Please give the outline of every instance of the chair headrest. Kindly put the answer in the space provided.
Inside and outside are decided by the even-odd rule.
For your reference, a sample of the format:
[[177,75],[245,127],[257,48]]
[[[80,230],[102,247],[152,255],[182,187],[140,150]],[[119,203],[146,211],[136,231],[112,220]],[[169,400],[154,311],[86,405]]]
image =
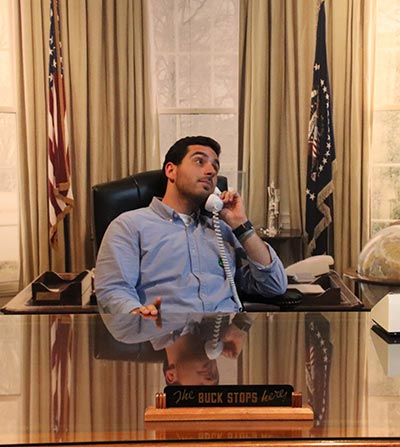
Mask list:
[[116,217],[124,212],[148,206],[154,196],[163,196],[165,192],[166,182],[161,170],[154,170],[136,174],[120,179],[100,184],[93,186],[93,204],[95,233],[96,247],[99,248],[101,241],[108,226]]

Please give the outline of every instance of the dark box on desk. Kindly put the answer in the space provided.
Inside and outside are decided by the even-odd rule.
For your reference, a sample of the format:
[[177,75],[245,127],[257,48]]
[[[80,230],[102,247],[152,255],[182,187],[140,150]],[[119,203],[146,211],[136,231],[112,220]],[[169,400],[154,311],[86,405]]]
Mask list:
[[93,289],[92,286],[92,275],[90,271],[84,271],[80,273],[57,273],[49,271],[43,274],[32,283],[32,300],[34,305],[81,305],[90,304]]
[[302,304],[307,305],[341,305],[341,290],[340,286],[336,283],[332,279],[329,275],[326,274],[319,277],[311,283],[319,285],[324,289],[323,293],[316,295],[304,295],[302,299]]

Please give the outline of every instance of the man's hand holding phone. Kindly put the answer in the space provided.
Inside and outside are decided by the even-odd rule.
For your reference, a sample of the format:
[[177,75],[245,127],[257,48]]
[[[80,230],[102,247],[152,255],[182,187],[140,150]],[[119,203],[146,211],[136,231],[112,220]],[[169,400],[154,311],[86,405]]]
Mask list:
[[248,220],[245,209],[243,201],[240,195],[237,191],[223,191],[219,196],[223,202],[224,206],[220,212],[220,216],[232,229],[236,228]]
[[[219,215],[232,229],[237,238],[244,248],[249,258],[258,263],[264,266],[269,265],[272,261],[271,255],[267,246],[264,241],[261,240],[248,220],[243,201],[240,195],[237,191],[225,191],[221,193],[220,197],[224,204],[224,206]],[[247,229],[248,225],[250,229]]]

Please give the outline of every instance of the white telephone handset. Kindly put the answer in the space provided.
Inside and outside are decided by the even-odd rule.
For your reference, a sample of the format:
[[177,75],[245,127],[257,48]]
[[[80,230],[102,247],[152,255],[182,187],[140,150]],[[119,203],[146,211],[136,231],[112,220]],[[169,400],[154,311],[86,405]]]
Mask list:
[[206,210],[213,214],[213,219],[214,229],[216,233],[217,237],[218,247],[222,262],[225,273],[229,283],[230,283],[233,295],[233,298],[239,309],[239,311],[243,311],[243,307],[237,292],[236,287],[232,273],[227,258],[223,241],[222,232],[221,232],[218,214],[223,208],[224,205],[222,200],[217,196],[222,192],[216,187],[214,191],[208,198],[204,206]]
[[205,209],[210,212],[218,212],[222,210],[223,206],[223,201],[218,197],[221,193],[217,186],[214,191],[208,198],[205,204]]

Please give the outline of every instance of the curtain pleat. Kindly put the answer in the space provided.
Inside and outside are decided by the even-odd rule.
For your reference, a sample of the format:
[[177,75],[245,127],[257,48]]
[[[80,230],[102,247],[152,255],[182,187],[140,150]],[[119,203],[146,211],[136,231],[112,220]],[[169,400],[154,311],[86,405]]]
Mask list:
[[[255,225],[266,225],[266,188],[273,181],[281,190],[281,213],[288,214],[290,227],[304,230],[305,220],[305,191],[308,145],[308,127],[318,8],[320,2],[311,0],[299,2],[295,0],[278,1],[241,0],[240,52],[240,95],[239,146],[242,169],[249,173],[249,214]],[[333,110],[333,120],[336,148],[337,169],[334,179],[335,268],[340,272],[344,268],[356,265],[359,252],[369,235],[368,168],[368,155],[371,142],[371,89],[372,83],[371,56],[373,52],[374,14],[375,0],[338,1],[325,1],[327,14],[327,48]]]
[[[70,236],[72,271],[79,271],[94,266],[91,189],[94,184],[123,177],[136,172],[159,168],[158,123],[154,93],[151,54],[149,5],[147,1],[70,0],[60,3],[60,10],[71,161],[72,183],[75,205],[70,215]],[[20,163],[21,243],[21,285],[25,285],[41,272],[48,270],[64,271],[64,257],[63,225],[59,227],[60,238],[58,249],[50,251],[48,247],[47,187],[47,108],[46,104],[49,24],[49,5],[47,0],[19,0],[17,11],[16,50],[18,113],[18,132]]]
[[[43,238],[43,234],[48,235],[47,202],[47,164],[46,99],[47,76],[45,58],[45,43],[49,40],[44,34],[44,16],[48,16],[49,8],[44,4],[30,0],[18,2],[16,9],[16,31],[17,125],[19,160],[20,225],[21,271],[26,284],[28,278],[32,278],[47,269],[49,261],[48,244],[48,237]],[[25,54],[25,58],[19,58],[19,54]]]

